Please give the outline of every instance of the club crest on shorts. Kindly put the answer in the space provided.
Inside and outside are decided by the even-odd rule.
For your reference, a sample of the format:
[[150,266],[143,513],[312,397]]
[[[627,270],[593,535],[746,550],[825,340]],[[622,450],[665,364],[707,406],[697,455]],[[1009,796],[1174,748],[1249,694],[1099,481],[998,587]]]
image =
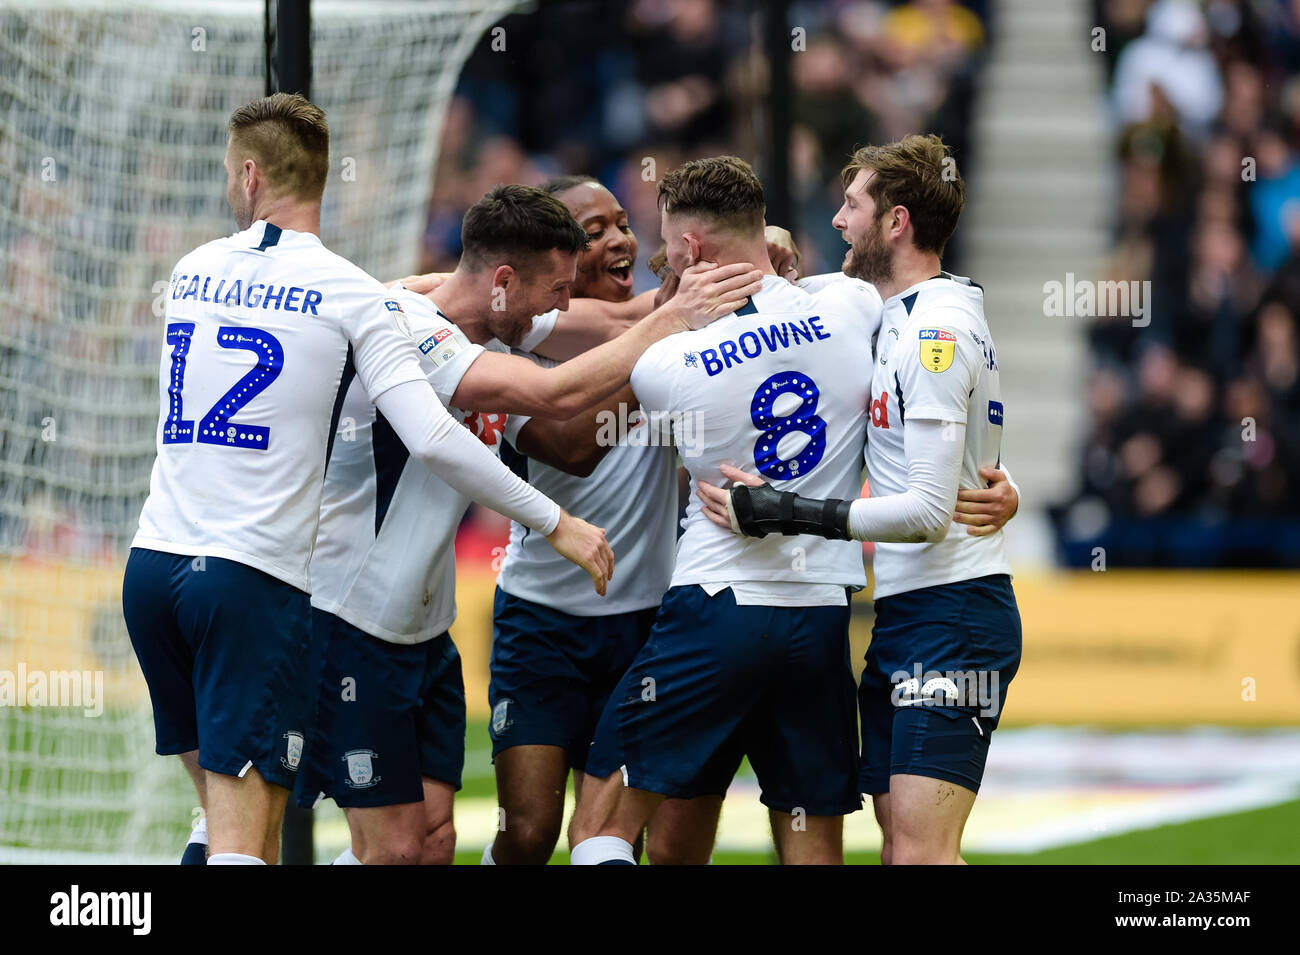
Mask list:
[[495,706],[492,712],[491,731],[494,736],[499,736],[511,725],[512,721],[509,711],[510,704],[514,701],[503,697]]
[[282,766],[291,771],[296,771],[300,763],[303,750],[304,738],[301,733],[294,731],[287,731],[282,738],[286,740],[286,753],[281,759]]
[[354,750],[345,753],[344,757],[347,767],[348,775],[347,784],[350,788],[357,789],[369,788],[376,784],[382,778],[374,774],[373,760],[377,757],[377,753],[369,750]]

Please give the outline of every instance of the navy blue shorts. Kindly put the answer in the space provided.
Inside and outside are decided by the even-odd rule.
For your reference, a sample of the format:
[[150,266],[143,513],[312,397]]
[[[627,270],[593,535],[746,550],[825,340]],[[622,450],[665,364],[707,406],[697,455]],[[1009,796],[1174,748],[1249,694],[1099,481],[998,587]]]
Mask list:
[[158,754],[179,754],[197,749],[202,768],[225,775],[241,775],[250,764],[268,781],[292,790],[315,706],[321,661],[312,637],[309,597],[305,592],[244,564],[215,557],[189,557],[133,547],[126,566],[122,600],[128,632],[151,694]]
[[326,662],[320,688],[316,733],[300,776],[297,796],[300,806],[311,806],[321,795],[331,797],[340,807],[377,807],[423,801],[423,776],[460,788],[465,751],[466,709],[461,663],[457,649],[448,632],[412,646],[396,644],[373,637],[331,613],[312,608],[317,641],[326,647]]
[[648,641],[634,661],[602,715],[588,761],[588,773],[602,778],[624,768],[626,786],[680,798],[725,794],[744,755],[748,757],[761,785],[763,804],[776,811],[839,816],[861,808],[857,784],[856,718],[848,633],[849,607],[738,606],[730,588],[710,597],[701,586],[672,587],[665,596]]
[[611,694],[651,631],[657,608],[591,617],[571,615],[513,595],[497,588],[494,601],[494,632],[490,666],[489,702],[492,708],[491,731],[494,757],[507,748],[523,745],[549,745],[564,748],[572,767],[584,771],[597,722]]
[[992,733],[997,728],[1009,684],[1017,672],[1021,657],[1021,620],[1008,575],[993,576],[929,587],[885,597],[875,602],[876,620],[858,695],[862,730],[861,792],[871,794],[888,792],[890,775],[909,774],[946,780],[978,793]]

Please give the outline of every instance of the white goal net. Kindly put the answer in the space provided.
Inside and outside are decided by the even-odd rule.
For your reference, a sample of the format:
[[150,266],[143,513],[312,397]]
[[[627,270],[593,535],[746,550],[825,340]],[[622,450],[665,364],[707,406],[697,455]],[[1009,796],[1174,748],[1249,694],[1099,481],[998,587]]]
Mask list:
[[[156,379],[162,342],[161,295],[176,260],[194,246],[235,230],[226,202],[222,162],[228,116],[236,106],[265,93],[263,2],[0,0],[0,861],[177,861],[196,799],[178,761],[154,756],[151,707],[123,625],[120,604],[121,572],[148,485],[159,410]],[[383,280],[414,268],[436,159],[442,119],[461,67],[477,41],[518,0],[317,2],[312,5],[313,95],[332,126],[331,167],[322,220],[323,242]]]

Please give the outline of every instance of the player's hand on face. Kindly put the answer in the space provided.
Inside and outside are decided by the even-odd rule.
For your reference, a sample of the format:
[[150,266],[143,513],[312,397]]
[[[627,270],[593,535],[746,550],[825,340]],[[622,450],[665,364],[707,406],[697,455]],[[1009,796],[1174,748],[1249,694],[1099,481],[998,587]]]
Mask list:
[[[709,520],[726,529],[738,532],[729,506],[731,495],[731,490],[700,481],[697,485],[697,493],[703,505],[704,513]],[[723,477],[734,484],[745,484],[751,486],[761,486],[764,482],[756,476],[748,474],[730,465],[722,464],[720,467]]]
[[654,301],[654,308],[659,308],[675,296],[678,290],[680,281],[675,272],[665,266],[660,288],[657,292]]
[[547,539],[553,548],[564,557],[582,567],[591,575],[597,592],[601,596],[605,595],[607,581],[612,578],[614,566],[614,555],[606,539],[604,530],[562,511],[560,521]]
[[729,314],[744,305],[750,297],[761,290],[763,273],[748,263],[736,263],[720,266],[710,262],[699,261],[685,269],[681,275],[678,289],[672,300],[673,304],[687,309],[687,322],[690,328],[699,328],[724,315]]
[[420,275],[411,275],[387,284],[389,288],[400,286],[417,293],[427,295],[437,289],[449,278],[451,273],[440,273],[433,272]]
[[774,272],[792,283],[797,282],[800,277],[801,256],[792,236],[788,230],[777,226],[766,226],[765,233],[768,253]]
[[967,533],[973,536],[986,536],[1000,530],[1018,511],[1019,496],[1001,470],[991,467],[982,467],[979,472],[980,476],[989,483],[989,487],[973,490],[959,489],[954,522],[968,525]]

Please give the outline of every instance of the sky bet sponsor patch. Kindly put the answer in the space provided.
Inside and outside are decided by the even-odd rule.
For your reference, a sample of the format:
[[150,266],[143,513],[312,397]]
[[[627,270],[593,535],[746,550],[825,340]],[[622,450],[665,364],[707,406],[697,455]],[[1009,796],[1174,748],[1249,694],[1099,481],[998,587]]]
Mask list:
[[435,366],[439,367],[449,360],[461,350],[461,344],[457,340],[452,329],[447,328],[439,328],[417,345],[421,352],[429,358]]
[[942,329],[920,329],[919,334],[920,343],[919,356],[921,364],[930,372],[939,373],[946,371],[951,365],[954,355],[956,338],[954,334]]

